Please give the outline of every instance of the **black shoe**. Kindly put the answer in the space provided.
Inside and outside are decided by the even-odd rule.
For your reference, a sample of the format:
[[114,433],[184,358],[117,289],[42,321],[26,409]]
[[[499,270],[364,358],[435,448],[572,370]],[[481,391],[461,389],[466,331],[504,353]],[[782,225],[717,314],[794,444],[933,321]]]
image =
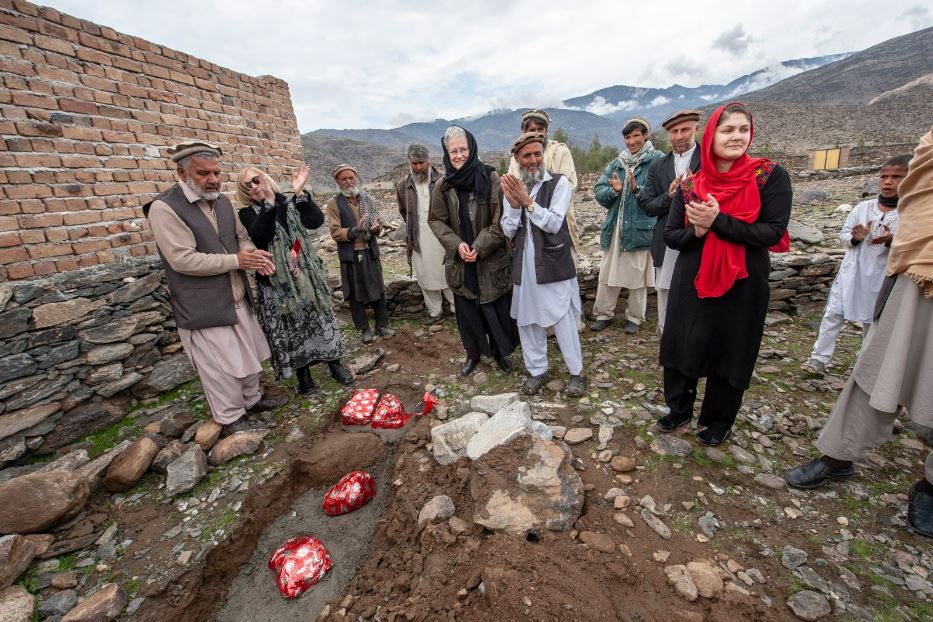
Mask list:
[[586,388],[586,378],[581,375],[571,375],[566,390],[566,394],[571,397],[579,397],[584,395]]
[[381,327],[377,327],[376,331],[380,336],[387,337],[391,337],[396,334],[395,330],[387,326],[383,326]]
[[731,427],[725,430],[709,427],[699,432],[696,436],[697,442],[703,445],[714,447],[720,445],[732,436],[732,429]]
[[640,325],[635,323],[631,321],[627,321],[623,327],[623,332],[627,334],[634,334],[638,333],[640,329]]
[[526,395],[532,395],[537,394],[547,381],[548,379],[548,375],[546,371],[545,373],[537,376],[532,376],[525,380],[522,386],[522,392]]
[[375,335],[371,329],[367,328],[362,333],[361,337],[361,341],[365,344],[369,344],[375,342]]
[[317,388],[311,376],[309,366],[305,366],[296,369],[296,375],[298,383],[298,392],[303,395],[307,395],[313,393]]
[[922,486],[923,481],[919,481],[913,485],[909,493],[909,502],[907,514],[907,518],[908,524],[911,530],[920,535],[933,538],[933,494],[923,489],[929,486]]
[[426,327],[434,325],[442,322],[445,314],[441,313],[435,316],[428,316],[421,324]]
[[599,319],[601,320],[597,320],[591,324],[590,329],[591,331],[596,332],[602,331],[612,323],[612,319],[606,320]]
[[479,359],[472,359],[468,358],[460,372],[460,376],[469,376],[475,369],[479,363]]
[[510,374],[513,369],[508,357],[504,356],[497,356],[496,359],[498,365],[501,371],[506,374]]
[[284,395],[281,395],[273,397],[266,397],[265,395],[261,395],[259,400],[252,405],[246,408],[246,413],[254,413],[272,410],[283,405],[288,402],[288,397]]
[[689,414],[678,417],[671,414],[668,414],[656,421],[656,426],[661,432],[668,433],[673,431],[690,422],[693,416]]
[[838,480],[850,478],[854,473],[854,468],[851,464],[846,468],[834,469],[822,459],[818,458],[800,465],[788,472],[785,479],[790,486],[801,489],[809,489],[819,487],[829,480]]
[[231,424],[226,424],[222,425],[221,436],[226,437],[238,432],[262,429],[267,429],[266,425],[249,417],[249,416],[245,414]]
[[348,385],[354,383],[354,378],[351,372],[347,368],[343,366],[339,360],[327,362],[332,377],[339,383],[343,385]]

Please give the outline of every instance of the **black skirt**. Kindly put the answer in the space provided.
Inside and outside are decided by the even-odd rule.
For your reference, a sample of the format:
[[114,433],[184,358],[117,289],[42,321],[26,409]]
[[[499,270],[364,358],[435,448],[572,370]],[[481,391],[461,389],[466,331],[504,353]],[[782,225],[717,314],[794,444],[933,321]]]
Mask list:
[[454,294],[455,311],[462,342],[469,359],[478,359],[480,355],[507,356],[515,350],[518,342],[517,324],[510,314],[511,304],[511,290],[492,302],[481,304],[475,299],[470,299]]
[[341,262],[340,266],[343,296],[345,300],[364,303],[377,301],[384,297],[385,291],[382,268],[380,260],[374,256],[371,249],[367,248],[362,250],[353,250],[354,262]]

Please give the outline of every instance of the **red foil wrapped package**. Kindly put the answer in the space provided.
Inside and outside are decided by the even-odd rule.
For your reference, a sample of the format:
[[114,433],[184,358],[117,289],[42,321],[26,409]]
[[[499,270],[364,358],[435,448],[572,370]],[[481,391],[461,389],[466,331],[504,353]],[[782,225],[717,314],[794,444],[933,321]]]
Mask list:
[[290,539],[273,553],[267,565],[277,577],[277,584],[280,591],[285,598],[295,598],[314,585],[328,572],[332,565],[329,553],[319,540],[309,536],[303,536]]
[[404,426],[412,416],[412,414],[406,413],[403,405],[397,396],[390,394],[384,394],[380,399],[372,418],[372,428],[385,428],[389,429],[400,428]]
[[423,396],[423,400],[424,406],[422,412],[419,414],[423,416],[430,413],[438,402],[438,398],[431,393],[426,391]]
[[361,471],[354,471],[343,476],[324,496],[323,507],[324,512],[331,516],[335,516],[354,511],[369,502],[375,496],[375,485],[374,478],[368,473]]
[[370,388],[355,392],[341,410],[341,423],[344,425],[367,425],[371,422],[373,415],[373,410],[378,400],[379,394],[379,390]]

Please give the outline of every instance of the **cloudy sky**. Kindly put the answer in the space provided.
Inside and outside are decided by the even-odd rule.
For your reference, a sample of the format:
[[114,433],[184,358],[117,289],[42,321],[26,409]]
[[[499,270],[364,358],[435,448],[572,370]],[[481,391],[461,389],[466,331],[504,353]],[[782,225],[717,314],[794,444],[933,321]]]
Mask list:
[[42,4],[252,75],[272,74],[289,82],[301,132],[322,128],[390,128],[409,122],[480,114],[490,109],[547,106],[615,84],[658,87],[723,83],[782,60],[859,50],[906,33],[933,25],[933,12],[919,0],[818,0],[762,4],[719,0],[574,1],[558,3],[491,0],[414,2],[410,0],[364,0],[360,3],[313,0],[199,0],[42,0]]

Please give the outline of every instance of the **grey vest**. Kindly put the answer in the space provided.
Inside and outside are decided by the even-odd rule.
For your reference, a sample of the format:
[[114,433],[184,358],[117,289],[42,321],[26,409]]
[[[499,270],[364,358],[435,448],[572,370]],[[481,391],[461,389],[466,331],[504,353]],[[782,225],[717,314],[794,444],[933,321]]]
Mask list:
[[[339,213],[341,227],[346,228],[355,227],[357,223],[351,207],[347,199],[340,193],[336,193],[335,198]],[[354,263],[354,248],[355,239],[347,242],[337,242],[338,257],[340,262],[349,263]],[[375,235],[371,235],[368,242],[369,247],[372,252],[374,258],[379,259],[379,250],[377,241]],[[363,235],[363,232],[359,232],[358,235]]]
[[[219,326],[229,326],[237,323],[235,304],[229,273],[210,276],[192,276],[179,273],[172,268],[160,251],[165,269],[175,321],[178,327],[193,330]],[[195,238],[195,250],[202,253],[221,254],[235,254],[238,249],[234,210],[229,200],[223,195],[213,204],[219,233],[215,230],[203,212],[195,205],[189,202],[178,184],[155,198],[164,202],[172,209],[191,231]],[[247,299],[252,305],[252,293],[244,271],[238,271],[243,283]]]
[[[552,283],[566,280],[576,276],[576,270],[571,253],[572,245],[567,222],[565,217],[558,232],[553,234],[544,231],[526,218],[526,210],[522,209],[520,219],[521,224],[513,239],[514,249],[512,260],[513,283],[521,286],[523,253],[526,233],[531,228],[534,241],[536,282],[542,284]],[[549,208],[554,190],[562,175],[554,174],[551,179],[543,183],[536,196],[535,203],[542,208]]]

